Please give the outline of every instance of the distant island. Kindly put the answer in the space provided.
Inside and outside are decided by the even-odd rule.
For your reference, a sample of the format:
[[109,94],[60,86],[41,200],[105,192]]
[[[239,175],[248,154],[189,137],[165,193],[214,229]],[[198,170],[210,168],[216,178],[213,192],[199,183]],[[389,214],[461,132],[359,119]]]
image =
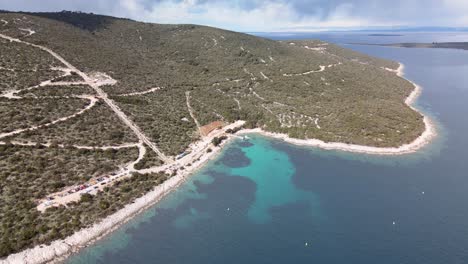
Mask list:
[[376,154],[401,154],[415,151],[427,142],[434,133],[430,121],[411,105],[421,88],[402,77],[404,66],[396,62],[372,57],[322,41],[308,40],[275,41],[235,32],[197,25],[162,25],[91,14],[64,11],[57,13],[24,13],[0,12],[0,257],[8,263],[19,263],[28,258],[28,263],[42,263],[65,256],[107,233],[159,199],[180,184],[197,168],[213,157],[230,138],[242,138],[245,133],[261,133],[297,144]]
[[399,36],[403,36],[405,35],[397,34],[388,34],[380,33],[377,33],[373,34],[369,34],[368,36],[384,37]]
[[468,42],[434,42],[432,43],[398,43],[384,44],[362,43],[352,43],[350,44],[357,45],[367,45],[386,46],[394,47],[411,48],[436,48],[455,49],[468,50]]

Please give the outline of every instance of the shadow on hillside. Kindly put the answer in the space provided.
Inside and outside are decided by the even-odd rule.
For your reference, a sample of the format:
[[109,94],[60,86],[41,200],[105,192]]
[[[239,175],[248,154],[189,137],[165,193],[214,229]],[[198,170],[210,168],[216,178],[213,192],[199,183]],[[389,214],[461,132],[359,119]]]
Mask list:
[[[55,20],[66,23],[84,30],[91,31],[96,31],[100,29],[104,28],[114,20],[122,18],[109,17],[111,16],[98,15],[91,13],[87,13],[66,11],[51,13],[53,12],[39,12],[35,13],[25,12],[12,12],[1,10],[0,9],[0,13],[17,13],[24,14],[46,18]],[[127,19],[121,19],[124,20],[129,20]]]

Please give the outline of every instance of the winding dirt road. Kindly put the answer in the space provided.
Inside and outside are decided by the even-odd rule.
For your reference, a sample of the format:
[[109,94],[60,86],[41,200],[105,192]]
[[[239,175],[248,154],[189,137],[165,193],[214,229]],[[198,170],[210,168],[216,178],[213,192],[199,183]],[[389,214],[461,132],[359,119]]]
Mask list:
[[101,79],[92,78],[85,73],[81,71],[74,66],[59,55],[50,49],[46,47],[39,45],[20,40],[20,39],[10,37],[0,33],[0,37],[6,39],[10,41],[24,44],[38,48],[47,52],[65,65],[66,67],[75,72],[84,80],[86,84],[93,88],[98,95],[114,112],[135,134],[135,135],[158,155],[160,159],[167,163],[173,161],[167,157],[162,151],[160,151],[154,143],[150,141],[137,125],[132,122],[128,117],[108,96],[99,86],[104,85],[115,83],[115,81],[113,82],[108,79],[100,80]]
[[15,130],[10,132],[2,133],[0,135],[0,139],[10,136],[22,133],[28,131],[32,131],[41,128],[50,126],[60,122],[63,122],[67,120],[75,117],[82,114],[93,107],[94,107],[98,100],[98,99],[93,96],[76,96],[76,98],[87,99],[91,102],[86,106],[86,107],[79,111],[71,115],[57,119],[49,123],[48,123],[41,125],[34,126],[27,128]]

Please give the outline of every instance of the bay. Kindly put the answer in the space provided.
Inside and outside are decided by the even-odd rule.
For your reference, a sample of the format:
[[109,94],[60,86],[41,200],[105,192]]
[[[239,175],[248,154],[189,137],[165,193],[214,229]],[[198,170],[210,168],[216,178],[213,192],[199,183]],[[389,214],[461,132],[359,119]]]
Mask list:
[[[417,153],[403,156],[383,157],[295,146],[259,135],[250,135],[247,141],[238,139],[230,143],[215,160],[206,165],[177,190],[115,232],[68,259],[67,263],[263,263],[468,263],[468,141],[466,137],[468,133],[468,74],[468,52],[459,50],[435,49],[408,49],[372,46],[355,46],[346,44],[350,37],[330,36],[321,37],[370,55],[399,61],[405,64],[405,77],[423,86],[423,92],[417,103],[418,108],[435,120],[439,134],[436,140]],[[447,38],[442,35],[437,35],[437,42]],[[387,42],[400,37],[384,37]],[[353,39],[359,41],[363,37],[359,35]]]

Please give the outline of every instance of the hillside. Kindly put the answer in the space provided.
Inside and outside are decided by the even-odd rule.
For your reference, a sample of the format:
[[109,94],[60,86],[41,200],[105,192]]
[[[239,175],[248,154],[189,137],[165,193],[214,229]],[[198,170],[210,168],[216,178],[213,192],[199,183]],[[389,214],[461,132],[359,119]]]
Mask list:
[[[0,188],[0,257],[28,247],[64,237],[116,211],[130,201],[168,178],[167,169],[182,169],[191,163],[170,167],[176,156],[191,146],[219,124],[231,124],[238,120],[246,120],[246,127],[260,127],[267,131],[285,133],[296,138],[315,138],[330,142],[341,142],[382,147],[398,146],[412,141],[424,131],[423,117],[403,102],[414,88],[411,83],[395,75],[398,63],[374,58],[317,40],[280,42],[204,26],[151,24],[103,16],[71,12],[30,14],[1,12],[0,17]],[[162,165],[144,176],[127,178],[105,188],[100,187],[95,198],[84,196],[64,207],[51,207],[42,213],[35,208],[47,197],[62,198],[65,194],[52,194],[117,171],[123,175]]]

